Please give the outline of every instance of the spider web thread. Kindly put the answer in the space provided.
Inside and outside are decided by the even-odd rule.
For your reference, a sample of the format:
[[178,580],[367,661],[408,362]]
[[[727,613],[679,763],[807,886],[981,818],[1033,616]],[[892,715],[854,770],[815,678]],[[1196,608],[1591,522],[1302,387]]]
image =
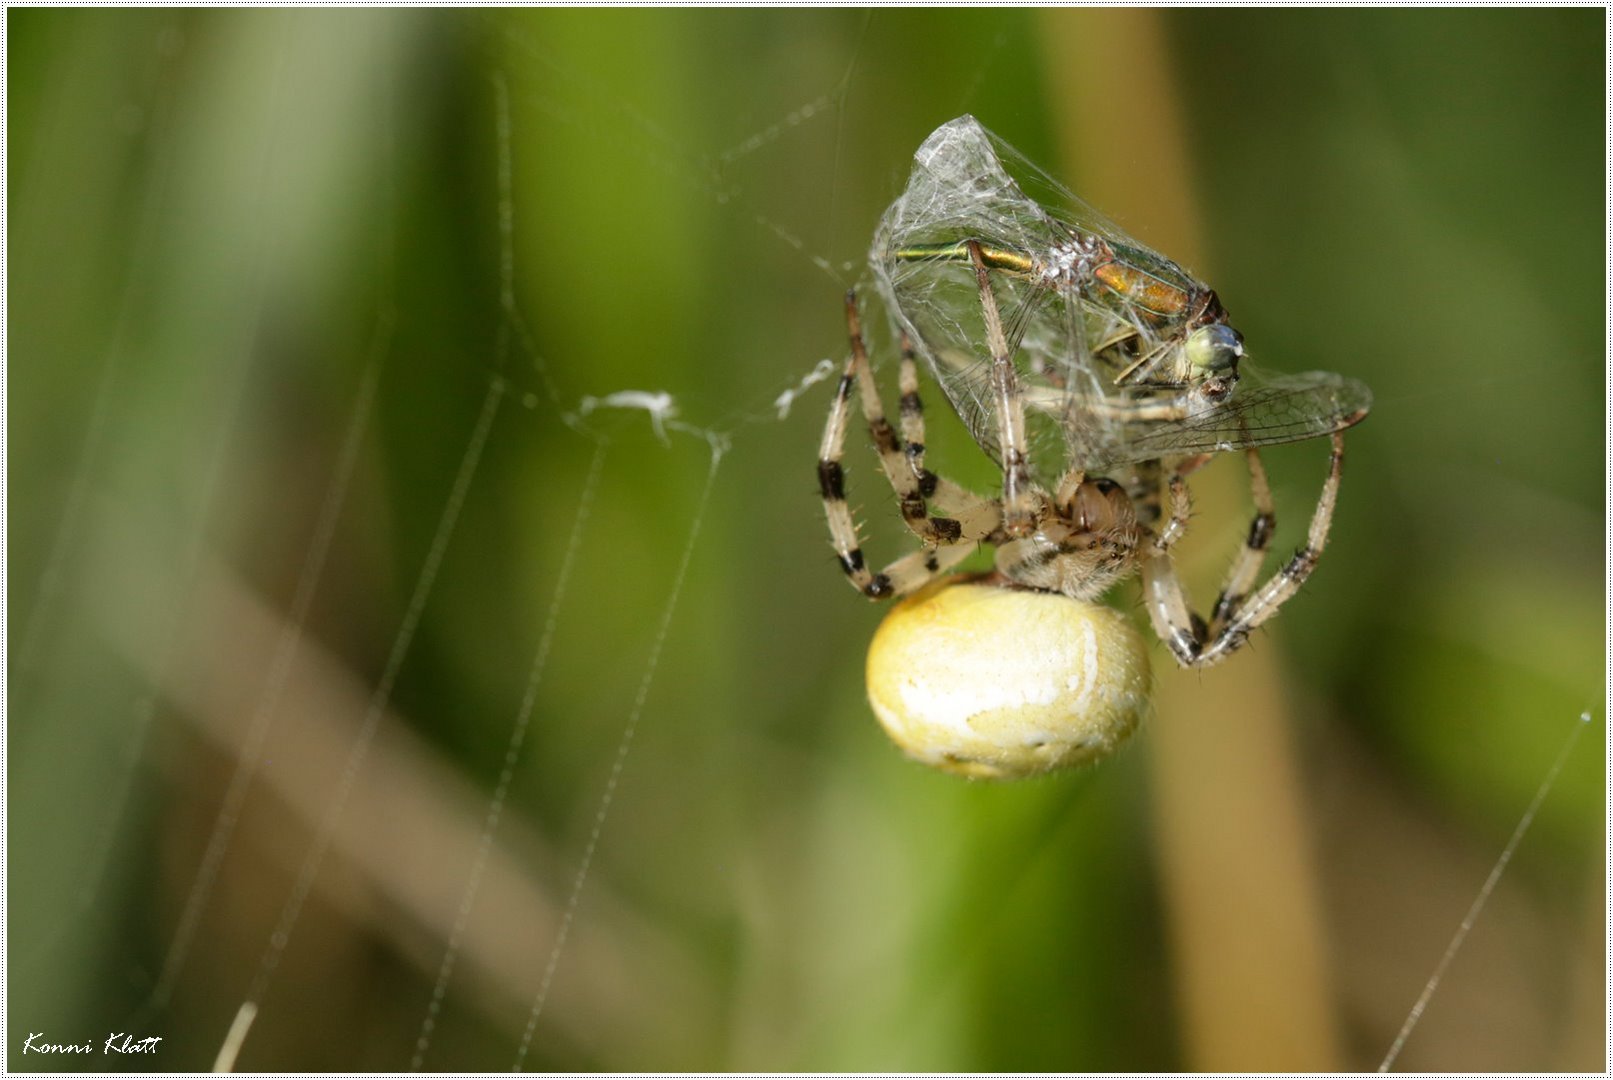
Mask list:
[[344,810],[405,661],[453,534],[506,390],[505,379],[496,376],[490,381],[477,419],[385,667],[377,683],[339,779],[329,807],[304,860],[258,966],[258,972],[246,997],[248,1005],[259,1006],[289,943],[292,932],[331,843],[338,819]]
[[1379,1074],[1388,1072],[1421,1019],[1440,985],[1446,972],[1465,941],[1558,778],[1579,738],[1592,720],[1589,710],[1577,717],[1560,750],[1467,911],[1385,1056],[1376,1069]]
[[710,499],[720,463],[727,448],[726,439],[703,431],[710,447],[710,463],[668,598],[662,613],[630,713],[617,747],[610,770],[562,917],[540,986],[523,1031],[512,1071],[521,1072],[528,1054],[556,972],[565,949],[583,888],[586,881],[654,679]]
[[521,757],[554,640],[562,607],[609,444],[601,438],[597,443],[582,490],[535,654],[530,666],[525,690],[509,735],[501,771],[489,801],[474,857],[461,896],[417,1038],[410,1066],[411,1071],[421,1070],[446,996],[495,837]]

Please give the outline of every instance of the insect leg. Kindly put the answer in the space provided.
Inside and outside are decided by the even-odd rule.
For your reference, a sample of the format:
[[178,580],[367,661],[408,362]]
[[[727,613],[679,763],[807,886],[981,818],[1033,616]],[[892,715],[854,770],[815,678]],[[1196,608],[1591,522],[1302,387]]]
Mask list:
[[[1114,385],[1121,386],[1135,384],[1146,384],[1149,378],[1167,357],[1169,350],[1163,346],[1158,346],[1150,351],[1142,353],[1128,366],[1114,376]],[[1141,337],[1134,330],[1133,336]]]
[[1082,399],[1079,403],[1080,410],[1118,422],[1166,422],[1186,419],[1191,413],[1191,403],[1185,394],[1174,398],[1137,401],[1122,401],[1110,399],[1092,398]]

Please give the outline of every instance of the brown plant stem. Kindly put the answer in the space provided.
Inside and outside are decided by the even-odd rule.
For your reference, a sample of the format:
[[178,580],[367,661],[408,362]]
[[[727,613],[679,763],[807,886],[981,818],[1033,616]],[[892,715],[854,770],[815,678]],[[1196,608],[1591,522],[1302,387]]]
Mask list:
[[[1275,640],[1266,634],[1224,666],[1201,674],[1181,671],[1162,659],[1157,697],[1158,717],[1150,732],[1157,853],[1186,1069],[1220,1071],[1337,1069],[1342,1057],[1315,862]],[[1164,19],[1158,11],[1105,9],[1047,13],[1042,37],[1057,130],[1070,166],[1062,171],[1084,197],[1122,222],[1138,223],[1139,238],[1191,267],[1203,269],[1202,224],[1195,205],[1181,99],[1176,92]],[[1212,540],[1237,537],[1247,511],[1241,470],[1221,467],[1194,477],[1199,512],[1192,526],[1212,560],[1225,554]],[[1184,568],[1189,581],[1203,577],[1191,563]]]

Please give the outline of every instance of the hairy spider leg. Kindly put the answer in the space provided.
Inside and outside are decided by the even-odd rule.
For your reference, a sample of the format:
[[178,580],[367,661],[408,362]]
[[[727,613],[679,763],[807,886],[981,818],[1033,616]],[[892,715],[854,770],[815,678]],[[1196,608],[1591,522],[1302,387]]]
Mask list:
[[[847,292],[846,308],[851,354],[838,385],[823,434],[818,465],[819,484],[832,541],[842,567],[853,585],[867,597],[878,599],[912,591],[968,556],[974,543],[996,532],[1001,518],[990,502],[973,497],[962,487],[925,471],[916,474],[883,412],[867,356],[854,292]],[[885,473],[901,503],[905,523],[927,543],[925,549],[900,558],[876,574],[868,568],[861,549],[859,532],[845,499],[844,445],[850,412],[850,399],[855,386],[862,401],[863,412]],[[963,518],[932,518],[927,513],[927,497],[931,494],[956,510]],[[922,423],[908,428],[920,441],[922,437]]]
[[981,301],[988,347],[992,355],[992,385],[995,403],[1000,456],[1003,472],[1003,497],[1004,529],[1010,537],[1021,538],[1031,534],[1040,510],[1040,496],[1030,476],[1024,399],[980,244],[972,239],[967,246],[975,271]]
[[924,468],[926,427],[915,352],[905,330],[900,337],[900,363],[899,386],[901,393],[899,411],[904,452],[913,475],[919,480],[921,494],[927,494],[929,503],[958,520],[966,536],[984,540],[1001,527],[1001,511],[993,500],[983,498],[956,483]]
[[1229,570],[1220,594],[1213,608],[1208,633],[1213,639],[1228,624],[1254,585],[1264,562],[1276,526],[1275,509],[1266,472],[1259,454],[1254,447],[1246,450],[1252,497],[1256,511],[1243,546]]
[[[929,515],[927,499],[936,493],[940,479],[920,468],[916,470],[910,465],[911,458],[886,417],[868,357],[854,290],[846,294],[845,309],[851,352],[848,370],[854,372],[864,417],[884,472],[897,495],[903,520],[909,529],[922,540],[933,545],[956,543],[963,535],[963,525],[954,518]],[[918,441],[922,444],[922,413],[920,409],[917,423]],[[904,415],[904,423],[913,428],[913,420]]]
[[[1157,635],[1168,645],[1182,667],[1207,668],[1228,656],[1245,642],[1249,634],[1275,615],[1278,609],[1297,592],[1314,569],[1326,545],[1342,473],[1343,433],[1334,431],[1328,473],[1310,523],[1306,544],[1265,584],[1230,611],[1214,634],[1202,618],[1191,610],[1167,552],[1153,551],[1143,562],[1144,599]],[[1262,513],[1269,513],[1269,493],[1265,510],[1257,506],[1257,522]],[[1245,574],[1242,556],[1233,570]]]
[[1160,478],[1162,466],[1158,458],[1137,463],[1133,468],[1132,475],[1127,484],[1127,492],[1135,507],[1139,524],[1152,528],[1162,515]]
[[905,454],[914,476],[922,478],[924,474],[925,434],[924,411],[918,378],[915,356],[911,340],[905,330],[900,334],[899,413]]

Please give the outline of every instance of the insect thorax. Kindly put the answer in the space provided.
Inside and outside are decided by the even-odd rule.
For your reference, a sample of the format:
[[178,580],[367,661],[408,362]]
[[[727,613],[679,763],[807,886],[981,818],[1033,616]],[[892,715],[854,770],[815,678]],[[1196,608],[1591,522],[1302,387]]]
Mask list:
[[1074,233],[1068,241],[1053,246],[1038,267],[1038,279],[1046,285],[1085,291],[1093,279],[1095,267],[1114,258],[1108,245],[1098,237]]

